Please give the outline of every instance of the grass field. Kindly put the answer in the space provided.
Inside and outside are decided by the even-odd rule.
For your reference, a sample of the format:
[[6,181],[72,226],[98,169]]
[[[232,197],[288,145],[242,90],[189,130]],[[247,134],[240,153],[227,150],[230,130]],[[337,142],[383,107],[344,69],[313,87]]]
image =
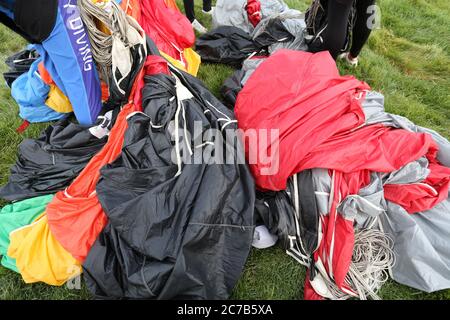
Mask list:
[[[431,127],[450,139],[450,2],[446,0],[378,0],[382,17],[381,28],[373,33],[360,58],[360,66],[355,70],[342,65],[339,66],[342,74],[352,74],[365,81],[375,90],[381,91],[386,97],[387,111],[405,116],[420,126]],[[274,248],[265,250],[253,250],[247,263],[244,273],[231,298],[240,299],[301,299],[303,295],[304,268],[290,258],[280,249]],[[21,136],[14,131],[22,123],[17,114],[18,109],[6,85],[0,84],[0,186],[7,181],[10,166],[14,163],[18,145],[24,137],[36,137],[46,125],[33,125]],[[65,287],[52,287],[42,284],[26,285],[17,274],[0,267],[0,299],[89,299],[90,295],[84,287],[79,290],[70,290]],[[450,299],[450,290],[427,294],[389,281],[380,292],[382,299]],[[219,95],[219,89],[224,79],[234,71],[229,66],[202,64],[198,77],[203,80],[214,94]],[[0,71],[4,72],[6,68],[3,62],[8,55],[21,49],[26,43],[2,26],[0,26]],[[291,0],[286,2],[292,7],[305,11],[311,0]],[[197,0],[197,18],[206,25],[210,26],[210,18],[201,15],[201,0]]]

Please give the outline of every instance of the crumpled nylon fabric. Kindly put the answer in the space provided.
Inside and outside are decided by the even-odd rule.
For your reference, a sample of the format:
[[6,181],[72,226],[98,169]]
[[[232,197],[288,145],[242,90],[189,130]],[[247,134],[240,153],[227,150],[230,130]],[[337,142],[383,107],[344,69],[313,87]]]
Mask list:
[[215,63],[220,63],[238,67],[242,64],[242,62],[252,54],[260,51],[261,49],[252,39],[250,35],[244,31],[234,26],[222,26],[200,36],[196,42],[196,49],[204,61]]
[[[370,183],[370,172],[365,170],[349,173],[345,173],[338,171],[329,170],[330,179],[330,192],[327,198],[329,209],[325,215],[321,211],[320,219],[321,221],[320,234],[321,243],[314,253],[312,266],[322,265],[326,273],[341,290],[347,292],[354,292],[347,284],[345,280],[352,260],[353,250],[355,239],[354,230],[354,226],[356,215],[342,212],[340,208],[341,201],[349,196],[356,194]],[[314,267],[314,276],[309,275],[305,280],[304,295],[305,299],[314,300],[319,300],[323,299],[316,289],[317,283],[323,281],[320,273],[319,275]],[[319,182],[316,175],[314,184]],[[311,274],[311,268],[308,268],[308,274]],[[312,174],[318,174],[317,170]]]
[[122,147],[124,134],[127,128],[126,118],[132,113],[141,109],[141,97],[142,79],[144,70],[142,69],[137,76],[132,89],[131,88],[130,102],[124,106],[117,117],[117,119],[109,135],[108,141],[104,147],[95,155],[80,174],[67,189],[56,194],[52,202],[48,205],[47,210],[48,222],[52,233],[65,249],[71,253],[78,261],[83,262],[92,245],[107,222],[107,218],[99,202],[95,191],[95,187],[100,176],[100,169],[106,164],[114,160],[120,153]]
[[261,7],[261,2],[258,0],[247,0],[246,10],[247,12],[249,22],[255,27],[258,25],[262,18]]
[[[250,165],[257,187],[264,190],[285,190],[288,177],[307,168],[327,168],[349,173],[365,169],[382,172],[391,172],[427,153],[434,143],[430,135],[412,133],[405,130],[397,130],[378,125],[361,127],[365,122],[364,112],[361,107],[361,100],[369,86],[351,76],[340,76],[335,63],[328,52],[311,53],[281,49],[264,61],[252,75],[237,98],[235,113],[241,129],[262,129],[278,131],[279,144],[273,144],[268,132],[265,140],[258,137],[256,143],[258,148],[246,149],[247,159],[255,157],[254,151],[272,156],[271,163],[267,164],[258,160]],[[271,81],[265,81],[267,73],[272,75]],[[268,169],[275,169],[275,173],[266,175]]]
[[[319,247],[314,253],[313,261],[322,265],[327,274],[342,291],[351,292],[345,280],[353,254],[355,211],[342,212],[341,202],[349,196],[355,195],[370,184],[371,172],[391,173],[425,156],[430,163],[430,173],[425,181],[435,194],[431,195],[422,189],[416,191],[412,186],[393,185],[391,194],[397,201],[418,209],[426,209],[445,199],[448,193],[448,169],[440,165],[435,159],[438,152],[438,146],[430,134],[388,127],[381,124],[368,125],[361,104],[370,86],[350,76],[340,77],[334,61],[327,51],[315,54],[288,50],[279,50],[263,62],[250,77],[237,97],[235,111],[239,126],[244,130],[278,130],[279,141],[268,133],[256,135],[256,140],[246,143],[246,153],[257,187],[262,190],[280,191],[286,188],[287,179],[296,173],[313,168],[326,168],[332,180],[329,210],[321,218],[320,229],[322,233]],[[272,162],[268,164],[266,159],[261,159],[261,153],[272,156]],[[306,290],[314,290],[314,281],[305,286]],[[308,297],[318,297],[312,292],[305,292]],[[271,74],[271,82],[264,80],[267,74]],[[271,168],[268,175],[263,169]],[[249,148],[252,144],[259,148]]]
[[[156,20],[149,20],[154,22],[151,26],[147,21],[147,19],[151,19],[150,14],[154,8],[151,9],[145,8],[146,12],[142,13],[141,6],[148,6],[150,3],[143,3],[139,0],[127,0],[121,2],[121,6],[124,11],[135,19],[143,28],[146,33],[150,35],[150,31],[161,34],[161,38],[150,37],[155,41],[160,53],[171,63],[176,67],[195,76],[197,75],[201,61],[200,57],[191,47],[192,45],[185,47],[177,42],[170,42],[170,37],[162,36],[166,29],[167,32],[172,32],[171,26],[164,28],[154,25]],[[161,10],[165,14],[173,14],[179,18],[177,13],[181,13],[174,0],[165,0],[162,5],[160,0],[154,2]],[[163,51],[168,48],[172,48],[169,52]],[[192,25],[188,27],[192,30]],[[180,55],[180,50],[177,49],[182,49]],[[188,37],[190,37],[189,32],[188,33]],[[194,35],[194,42],[195,40],[195,33]],[[165,40],[161,41],[163,37]],[[165,4],[167,8],[164,7]]]
[[198,53],[196,52],[191,48],[188,48],[183,51],[184,58],[187,63],[185,63],[179,60],[175,59],[161,51],[160,52],[163,57],[173,65],[179,69],[189,73],[190,74],[194,76],[196,76],[200,67],[201,59]]
[[114,160],[120,153],[123,141],[123,136],[127,127],[126,117],[131,113],[139,109],[133,104],[127,104],[121,111],[111,132],[107,143],[101,151],[95,155],[81,173],[66,190],[58,192],[52,202],[48,205],[47,209],[48,223],[53,234],[63,247],[73,255],[80,263],[84,260],[97,237],[106,224],[107,219],[99,202],[95,191],[95,187],[100,175],[100,168],[106,164]]
[[5,63],[8,68],[8,71],[4,72],[3,76],[7,85],[11,88],[12,83],[21,75],[29,70],[32,63],[37,60],[39,56],[36,51],[32,45],[30,45],[25,49],[14,54],[5,59]]
[[351,173],[336,172],[334,182],[334,196],[331,208],[329,214],[328,223],[323,226],[324,236],[321,245],[318,250],[319,254],[329,274],[333,276],[336,284],[340,288],[344,287],[345,278],[349,269],[353,252],[354,240],[354,217],[347,217],[338,211],[338,206],[343,199],[352,194],[357,194],[359,190],[369,184],[370,180],[370,173],[366,169]]
[[125,0],[120,2],[120,6],[129,16],[133,17],[136,21],[140,22],[141,20],[141,7],[140,0]]
[[47,99],[45,102],[46,105],[57,112],[66,113],[73,112],[73,108],[70,101],[66,95],[58,88],[56,84],[51,77],[50,73],[46,70],[43,62],[39,62],[38,68],[39,74],[43,82],[47,84],[50,88]]
[[72,182],[83,169],[92,157],[106,144],[107,136],[94,136],[90,130],[98,127],[87,128],[64,119],[46,128],[37,139],[26,139],[19,145],[18,158],[16,162],[10,169],[11,173],[7,184],[0,188],[0,197],[10,201],[20,200],[46,194],[51,194],[64,189]]
[[140,0],[141,12],[141,19],[138,21],[148,36],[153,40],[160,51],[178,61],[178,66],[195,76],[197,74],[200,63],[200,58],[191,48],[195,42],[195,34],[191,24],[187,18],[176,8],[171,5],[166,4],[163,0]]
[[175,0],[165,0],[165,2],[169,8],[180,10],[179,9],[177,5]]
[[66,190],[58,192],[49,204],[40,219],[29,225],[19,229],[10,234],[10,245],[8,251],[8,255],[16,260],[17,268],[26,283],[43,282],[52,285],[60,286],[73,277],[81,273],[81,266],[78,260],[82,261],[100,232],[106,224],[106,218],[95,194],[95,187],[99,174],[100,167],[112,160],[120,153],[124,132],[126,128],[126,116],[137,109],[131,102],[122,109],[111,132],[107,144],[91,160],[81,173]]
[[50,87],[47,99],[45,103],[48,107],[60,113],[68,113],[73,112],[73,108],[67,96],[54,84],[49,84]]
[[70,253],[66,251],[52,234],[50,230],[45,213],[44,211],[38,220],[27,226],[17,229],[10,233],[10,245],[8,249],[8,255],[16,260],[17,267],[23,279],[27,283],[43,282],[50,285],[59,286],[63,285],[66,281],[80,274],[82,269],[78,261],[72,257]]
[[56,120],[63,118],[65,115],[50,108],[45,104],[50,88],[47,84],[44,83],[37,72],[39,63],[43,59],[40,57],[32,63],[28,72],[22,74],[11,84],[11,95],[15,100],[19,106],[19,117],[32,123],[44,122]]
[[[174,298],[195,299],[223,299],[228,298],[242,271],[251,246],[253,235],[254,186],[250,173],[245,164],[210,164],[206,162],[182,164],[181,170],[172,159],[173,142],[171,138],[175,126],[180,125],[180,131],[195,133],[194,126],[200,122],[202,133],[206,134],[210,128],[220,129],[225,127],[224,119],[228,118],[226,129],[237,130],[231,114],[198,80],[184,73],[176,73],[181,82],[165,73],[147,76],[143,94],[144,113],[136,113],[128,119],[129,127],[126,133],[122,154],[112,163],[103,167],[96,191],[110,222],[96,241],[83,265],[88,288],[98,297],[168,299]],[[199,143],[195,149],[206,153],[209,146]],[[180,114],[179,123],[174,122],[179,110]]]
[[216,0],[215,8],[212,14],[212,22],[213,28],[217,28],[223,26],[233,26],[239,28],[247,33],[251,33],[254,29],[253,25],[249,22],[248,15],[246,10],[247,0]]
[[392,270],[392,278],[399,283],[427,292],[433,292],[450,288],[450,248],[448,245],[448,240],[450,236],[450,197],[430,210],[413,214],[409,214],[400,206],[388,201],[388,210],[380,216],[384,231],[394,240],[394,251],[396,255],[396,262]]
[[386,199],[400,205],[409,213],[415,213],[432,209],[439,203],[447,199],[449,194],[450,180],[450,168],[444,166],[437,162],[436,158],[437,150],[437,146],[435,149],[435,153],[428,157],[430,161],[428,168],[430,172],[426,179],[421,182],[406,184],[388,184],[384,185],[384,194]]
[[0,210],[0,256],[2,256],[1,264],[5,267],[19,273],[15,260],[6,254],[10,244],[10,233],[15,230],[30,224],[43,214],[47,205],[52,199],[54,195],[45,195],[12,203],[5,206]]

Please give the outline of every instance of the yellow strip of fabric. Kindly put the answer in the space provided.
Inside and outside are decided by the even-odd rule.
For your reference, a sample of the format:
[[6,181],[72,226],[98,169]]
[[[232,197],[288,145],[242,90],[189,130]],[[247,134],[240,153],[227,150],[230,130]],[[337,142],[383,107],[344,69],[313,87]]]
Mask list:
[[82,270],[79,262],[70,255],[59,243],[53,236],[50,231],[45,213],[43,213],[35,222],[29,225],[15,230],[10,233],[10,245],[8,249],[8,255],[16,260],[17,267],[23,278],[26,283],[44,282],[50,285],[60,286],[70,279],[80,274]]
[[185,71],[194,76],[198,76],[197,75],[201,62],[201,58],[193,49],[189,48],[184,50],[183,55],[187,63],[187,69],[185,64],[179,60],[175,59],[161,51],[160,52],[162,56],[178,69]]
[[62,113],[68,113],[73,111],[73,109],[69,99],[64,94],[58,87],[54,85],[50,85],[50,89],[47,100],[46,100],[45,104],[55,111]]

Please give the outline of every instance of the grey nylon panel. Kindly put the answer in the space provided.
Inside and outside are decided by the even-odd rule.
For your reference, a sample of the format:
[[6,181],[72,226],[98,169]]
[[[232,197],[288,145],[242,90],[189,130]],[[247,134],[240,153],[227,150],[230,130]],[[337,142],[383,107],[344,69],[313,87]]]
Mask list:
[[399,205],[388,202],[388,212],[380,216],[384,231],[394,240],[394,250],[396,257],[396,262],[392,271],[392,276],[395,281],[426,292],[431,292],[450,288],[450,247],[447,240],[450,239],[450,198],[436,206],[432,209],[422,213],[409,214]]
[[212,19],[213,28],[216,28],[220,26],[234,26],[240,28],[250,34],[253,30],[253,26],[248,20],[247,13],[245,9],[246,3],[247,5],[247,0],[218,0],[216,4],[215,8],[213,12]]
[[[421,213],[410,214],[400,206],[391,202],[387,202],[387,211],[379,216],[384,230],[394,241],[394,251],[397,259],[392,271],[392,276],[395,281],[423,291],[430,292],[450,288],[450,247],[447,242],[450,237],[450,198],[428,211]],[[395,115],[385,112],[383,95],[377,92],[368,92],[365,100],[362,104],[366,115],[366,123],[371,124],[380,123],[384,125],[420,133],[430,133],[439,146],[438,160],[445,166],[450,167],[450,145],[449,141],[433,130],[417,126],[405,117]],[[429,173],[427,158],[421,158],[384,177],[385,183],[398,184],[421,182]]]
[[350,195],[345,198],[338,207],[338,211],[347,219],[355,219],[355,221],[357,228],[367,228],[371,226],[375,218],[385,211],[386,207],[382,182],[379,173],[372,173],[371,181],[369,185],[359,191],[358,195]]

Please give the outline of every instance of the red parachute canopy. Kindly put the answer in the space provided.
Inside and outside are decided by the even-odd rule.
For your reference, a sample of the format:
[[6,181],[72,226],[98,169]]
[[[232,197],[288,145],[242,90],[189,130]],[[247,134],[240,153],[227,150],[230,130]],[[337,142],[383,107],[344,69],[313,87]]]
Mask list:
[[[334,61],[328,52],[312,53],[288,50],[279,50],[260,65],[247,82],[237,99],[235,111],[239,127],[244,130],[252,129],[258,131],[256,143],[246,144],[246,154],[258,188],[268,190],[285,190],[288,177],[305,169],[316,168],[332,169],[348,173],[366,169],[379,172],[391,172],[426,154],[434,143],[430,135],[416,133],[375,125],[362,127],[366,120],[360,104],[370,86],[350,76],[340,76]],[[278,145],[272,136],[268,138],[271,130],[278,130]],[[270,156],[271,162],[261,158],[261,154]],[[260,129],[267,129],[266,136],[262,135]]]
[[248,0],[247,2],[246,9],[249,21],[255,28],[257,24],[258,25],[262,18],[261,8],[261,4],[259,0]]
[[[300,51],[280,50],[260,64],[237,97],[235,112],[239,126],[243,131],[247,158],[258,188],[265,190],[285,190],[288,177],[305,169],[327,168],[332,179],[332,202],[328,214],[321,216],[323,236],[318,249],[314,254],[314,260],[322,263],[327,273],[341,290],[350,291],[345,281],[351,262],[354,243],[353,218],[345,216],[338,211],[338,205],[349,195],[356,194],[370,182],[370,172],[392,172],[427,154],[430,164],[431,175],[419,186],[385,186],[386,199],[399,203],[409,210],[423,211],[446,197],[450,182],[449,169],[441,166],[435,159],[437,147],[431,136],[378,125],[365,125],[365,118],[361,103],[369,86],[351,76],[340,76],[334,61],[328,52],[314,54]],[[320,298],[313,290],[307,278],[305,297],[312,299]],[[278,131],[278,137],[271,134],[270,130]]]
[[173,8],[173,5],[168,6],[164,0],[140,0],[141,12],[141,19],[139,22],[146,33],[155,43],[159,50],[177,60],[185,61],[183,54],[184,49],[192,47],[195,42],[195,35],[191,23],[177,8]]

